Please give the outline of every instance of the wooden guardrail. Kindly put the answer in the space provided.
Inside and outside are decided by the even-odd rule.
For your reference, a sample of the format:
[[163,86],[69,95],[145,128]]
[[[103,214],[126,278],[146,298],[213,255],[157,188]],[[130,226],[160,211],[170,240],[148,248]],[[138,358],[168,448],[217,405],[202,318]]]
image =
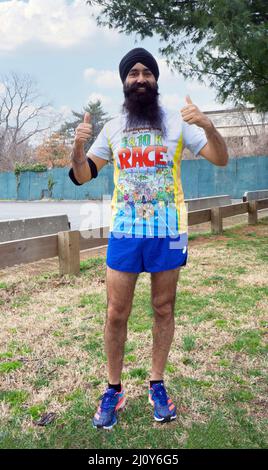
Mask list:
[[[8,267],[24,263],[28,263],[58,256],[60,274],[77,274],[80,269],[80,251],[107,246],[109,227],[101,227],[101,228],[84,231],[66,231],[56,234],[0,243],[0,268]],[[258,211],[268,208],[268,199],[259,200],[195,211],[188,213],[188,225],[191,226],[207,222],[211,222],[211,227],[212,233],[219,234],[223,232],[223,219],[231,216],[248,213],[248,224],[256,224],[258,221]]]
[[32,262],[55,257],[59,257],[60,274],[71,273],[78,273],[80,262],[80,251],[108,245],[108,235],[109,227],[100,227],[102,228],[85,231],[64,231],[57,234],[30,238],[7,242],[0,243],[0,268],[9,267],[19,264]]

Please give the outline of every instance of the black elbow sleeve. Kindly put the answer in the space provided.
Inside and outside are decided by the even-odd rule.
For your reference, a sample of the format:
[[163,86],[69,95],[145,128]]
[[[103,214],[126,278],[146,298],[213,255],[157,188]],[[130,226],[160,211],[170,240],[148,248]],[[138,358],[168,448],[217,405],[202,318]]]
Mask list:
[[73,169],[72,167],[69,171],[69,176],[71,180],[74,184],[78,186],[83,185],[77,181],[74,174]]
[[[92,178],[96,178],[98,175],[98,171],[95,163],[92,159],[88,158],[87,157],[87,161],[91,170],[91,174]],[[84,183],[79,183],[75,177],[74,172],[72,167],[69,171],[69,176],[71,180],[75,185],[79,186],[83,184]]]
[[91,170],[91,172],[92,178],[96,178],[98,175],[98,171],[95,163],[92,159],[88,158],[87,159],[88,163]]

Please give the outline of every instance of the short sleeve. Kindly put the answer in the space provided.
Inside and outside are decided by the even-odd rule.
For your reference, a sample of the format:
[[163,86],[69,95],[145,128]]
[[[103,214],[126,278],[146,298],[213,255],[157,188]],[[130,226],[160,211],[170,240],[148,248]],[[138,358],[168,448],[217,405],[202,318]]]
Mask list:
[[109,161],[112,155],[111,147],[109,141],[107,130],[107,124],[105,124],[95,141],[89,149],[87,153],[88,158],[90,154],[90,153],[98,157],[106,160]]
[[183,120],[182,125],[182,130],[184,146],[188,148],[195,156],[197,156],[201,149],[205,146],[207,142],[207,138],[204,130],[201,128],[194,124],[189,124]]

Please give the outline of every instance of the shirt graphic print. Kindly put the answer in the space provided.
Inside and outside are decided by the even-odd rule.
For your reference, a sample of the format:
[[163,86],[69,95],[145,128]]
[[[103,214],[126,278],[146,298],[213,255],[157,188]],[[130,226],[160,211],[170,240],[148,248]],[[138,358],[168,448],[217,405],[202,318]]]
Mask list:
[[87,156],[91,153],[100,158],[113,161],[114,169],[114,191],[112,201],[112,216],[110,226],[110,231],[119,236],[154,237],[180,237],[184,247],[187,242],[187,214],[181,180],[181,158],[183,147],[188,147],[196,156],[207,141],[204,131],[195,125],[190,125],[181,120],[180,112],[171,112],[164,109],[165,125],[167,131],[164,136],[160,129],[154,129],[144,126],[133,129],[126,129],[125,116],[122,114],[106,123],[96,140],[89,150]]

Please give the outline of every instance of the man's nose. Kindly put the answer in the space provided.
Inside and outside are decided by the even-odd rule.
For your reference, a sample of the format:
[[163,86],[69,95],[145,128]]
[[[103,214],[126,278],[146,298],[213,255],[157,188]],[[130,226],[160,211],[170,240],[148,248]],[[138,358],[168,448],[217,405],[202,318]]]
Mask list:
[[137,82],[140,83],[144,84],[146,81],[144,76],[142,75],[144,74],[139,74],[137,78]]

